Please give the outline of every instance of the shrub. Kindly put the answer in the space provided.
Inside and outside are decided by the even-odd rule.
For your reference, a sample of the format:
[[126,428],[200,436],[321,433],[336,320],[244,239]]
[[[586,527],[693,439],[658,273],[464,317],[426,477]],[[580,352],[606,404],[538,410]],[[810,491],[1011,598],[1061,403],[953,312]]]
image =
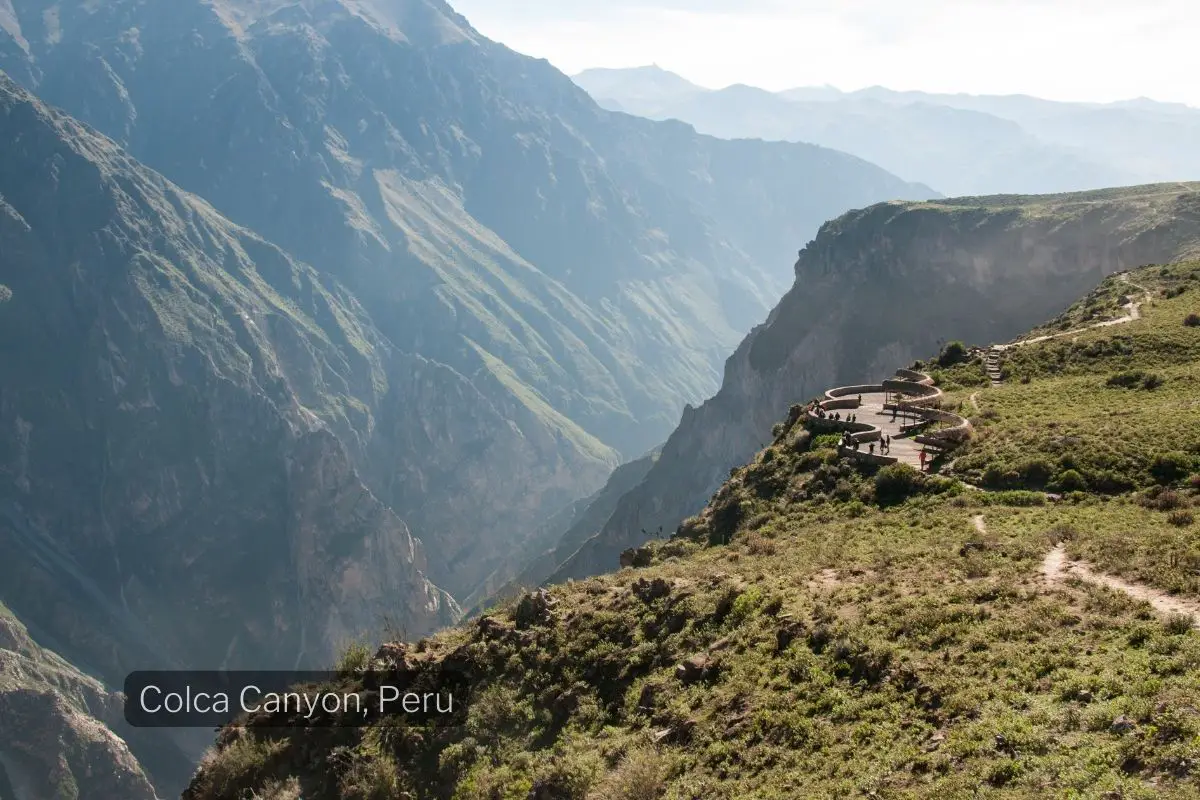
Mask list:
[[1111,470],[1101,470],[1091,474],[1090,483],[1095,490],[1106,493],[1113,494],[1129,491],[1135,488],[1136,484],[1134,480],[1127,475]]
[[1111,388],[1132,388],[1136,386],[1144,380],[1146,375],[1143,371],[1135,370],[1130,371],[1125,371],[1114,374],[1107,379],[1106,385]]
[[1190,313],[1183,319],[1183,324],[1188,327],[1200,327],[1200,314],[1194,313]]
[[1194,627],[1194,621],[1191,615],[1180,613],[1173,613],[1168,616],[1164,624],[1164,628],[1169,634],[1176,635],[1180,635],[1188,633]]
[[1152,461],[1150,468],[1151,475],[1162,485],[1172,484],[1182,479],[1191,472],[1192,460],[1188,454],[1180,451],[1170,451],[1156,455]]
[[1156,373],[1148,373],[1143,379],[1141,383],[1142,388],[1146,390],[1153,390],[1164,384],[1165,380],[1162,376]]
[[654,749],[646,748],[627,753],[615,770],[607,776],[602,785],[588,795],[588,800],[607,800],[611,798],[621,798],[625,800],[658,800],[666,791],[666,770],[661,756]]
[[1058,475],[1054,483],[1057,489],[1062,492],[1086,491],[1087,487],[1087,483],[1083,475],[1074,469],[1066,469]]
[[342,675],[353,674],[364,670],[369,666],[372,657],[371,652],[367,645],[363,643],[351,643],[342,653],[336,666],[336,671]]
[[826,433],[815,436],[811,441],[811,448],[814,449],[836,448],[840,444],[841,436],[835,433]]
[[1043,486],[1051,479],[1054,473],[1054,466],[1044,459],[1038,458],[1031,458],[1020,463],[1016,469],[1022,481],[1035,486]]
[[1060,522],[1055,524],[1047,531],[1047,535],[1051,542],[1056,545],[1075,539],[1078,533],[1074,526],[1064,522]]
[[797,452],[809,450],[813,438],[811,432],[802,427],[796,428],[789,442],[790,447]]
[[1184,499],[1180,496],[1178,492],[1167,490],[1157,494],[1148,504],[1151,507],[1161,511],[1171,511],[1183,507],[1184,503]]
[[202,769],[196,780],[197,790],[207,796],[222,797],[243,796],[268,775],[272,764],[287,748],[287,740],[261,740],[250,734],[245,734],[221,751],[211,751],[202,763]]
[[1001,466],[996,464],[991,464],[985,470],[982,476],[982,483],[989,488],[1003,488],[1009,486],[1011,477],[1010,473]]
[[908,464],[896,463],[882,468],[876,475],[874,480],[876,495],[880,502],[901,501],[918,491],[922,483],[922,476],[920,472]]
[[342,777],[340,797],[346,800],[389,800],[402,796],[398,768],[390,756],[380,756],[372,758],[356,761]]
[[966,359],[967,349],[963,342],[959,341],[953,341],[946,344],[943,348],[937,360],[938,364],[943,367],[948,367],[960,363]]
[[1178,527],[1185,527],[1194,523],[1194,516],[1190,511],[1184,510],[1177,510],[1170,513],[1167,518],[1169,523]]
[[1039,492],[1023,490],[1007,490],[990,493],[987,497],[988,502],[993,505],[1025,507],[1046,505],[1046,496]]

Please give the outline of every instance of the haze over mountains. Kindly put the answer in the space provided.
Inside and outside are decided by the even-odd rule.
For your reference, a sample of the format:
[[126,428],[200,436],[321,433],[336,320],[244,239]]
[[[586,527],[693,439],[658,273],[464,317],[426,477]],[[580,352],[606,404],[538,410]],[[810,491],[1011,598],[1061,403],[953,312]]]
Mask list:
[[[828,113],[826,144],[717,138],[680,121],[656,121],[605,109],[556,68],[486,39],[442,0],[0,0],[0,553],[0,789],[0,796],[140,797],[180,785],[199,751],[196,740],[142,737],[121,729],[112,692],[132,669],[326,667],[349,641],[418,637],[452,624],[502,587],[613,569],[623,548],[697,510],[731,467],[760,445],[783,406],[833,382],[869,375],[932,349],[940,337],[1000,338],[1048,316],[1114,268],[1189,252],[1200,236],[1194,184],[1073,197],[932,202],[955,185],[1008,181],[1023,191],[1123,183],[1187,165],[1160,121],[1186,140],[1195,112],[1142,103],[1116,108],[1171,146],[1118,148],[1100,123],[1084,138],[1070,110],[996,97],[994,109],[895,96],[792,100],[749,89],[709,94],[666,74],[607,76],[629,110],[720,99],[710,118],[724,136],[766,108],[784,132],[805,103]],[[878,147],[879,164],[855,151],[860,140]],[[895,125],[878,134],[863,119]]]
[[[486,592],[552,513],[602,487],[613,467],[662,443],[685,404],[699,402],[719,386],[721,361],[788,285],[794,250],[829,216],[884,200],[935,195],[854,156],[812,145],[721,141],[679,123],[657,123],[605,111],[556,69],[490,42],[438,0],[351,2],[53,2],[6,0],[0,6],[0,428],[0,597],[37,641],[113,687],[133,668],[324,666],[345,642],[393,628],[415,637],[456,620],[460,599]],[[169,753],[145,767],[158,781],[177,782],[176,761]],[[76,763],[63,756],[53,780],[84,780]],[[0,743],[0,755],[26,765],[29,757]],[[103,721],[102,710],[83,704],[68,710]],[[46,682],[13,689],[45,694]]]
[[711,91],[654,66],[628,69],[591,69],[573,78],[603,106],[654,119],[678,119],[695,125],[699,131],[722,137],[809,142],[831,146],[858,155],[907,179],[924,182],[950,196],[1007,193],[1047,193],[1200,178],[1200,109],[1143,99],[1107,104],[1067,103],[1020,95],[990,96],[893,91],[879,86],[847,93],[831,87],[809,87],[774,93],[741,84]]

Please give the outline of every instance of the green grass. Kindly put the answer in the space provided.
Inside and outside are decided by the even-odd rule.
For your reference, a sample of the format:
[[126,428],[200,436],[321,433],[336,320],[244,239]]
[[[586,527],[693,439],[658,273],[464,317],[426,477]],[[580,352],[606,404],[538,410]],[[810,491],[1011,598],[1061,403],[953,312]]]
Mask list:
[[1113,492],[1151,484],[1150,465],[1155,455],[1169,449],[1200,454],[1200,375],[1194,365],[1163,370],[1164,384],[1153,391],[1108,388],[1103,377],[1085,376],[1039,380],[1026,385],[1009,383],[981,393],[977,400],[982,412],[973,418],[978,433],[954,463],[953,472],[973,482],[996,487],[1045,487],[1048,481],[1029,476],[1032,468],[1039,467],[1048,473],[1049,485],[1064,471],[1071,468],[1082,474],[1092,488]]
[[[683,539],[658,547],[654,566],[556,588],[556,620],[522,633],[504,613],[494,618],[504,633],[485,635],[477,628],[455,631],[426,643],[423,659],[465,661],[479,673],[468,729],[446,739],[417,736],[393,754],[420,797],[524,797],[534,786],[557,786],[561,797],[595,798],[629,760],[652,749],[660,761],[647,780],[662,782],[665,798],[770,798],[863,796],[948,798],[1061,796],[1190,797],[1200,790],[1183,766],[1200,756],[1200,719],[1189,709],[1200,688],[1200,635],[1173,632],[1142,606],[1118,595],[1084,587],[1044,590],[1035,576],[1061,512],[1074,519],[1079,509],[985,507],[964,494],[950,502],[922,498],[852,518],[840,509],[795,507],[755,530],[743,526],[730,546],[708,547]],[[687,685],[675,678],[675,664],[697,653],[709,653],[715,666],[712,678]],[[289,757],[279,756],[285,771],[304,768],[300,739]],[[639,581],[664,580],[666,592],[649,600]],[[367,738],[347,730],[345,747],[360,755]],[[1136,721],[1129,733],[1108,730],[1121,715]],[[986,513],[989,535],[974,531],[971,516]],[[240,748],[237,760],[260,753]],[[263,782],[281,776],[258,771]]]
[[[955,456],[952,473],[991,487],[1053,488],[1068,469],[1080,475],[1088,487],[1112,494],[1154,484],[1150,463],[1163,451],[1182,451],[1192,456],[1200,468],[1200,329],[1182,325],[1188,309],[1200,307],[1200,265],[1190,263],[1168,267],[1151,267],[1136,271],[1130,280],[1150,290],[1153,298],[1142,306],[1142,318],[1125,324],[1090,329],[1077,335],[1011,348],[1004,359],[1005,384],[976,394],[980,412],[968,409],[977,428],[977,436]],[[1111,297],[1119,287],[1130,287],[1113,277],[1090,296]],[[1084,304],[1076,304],[1064,317],[1072,329]],[[950,396],[949,401],[967,409],[962,391]]]
[[[1100,504],[1089,504],[1073,510],[1062,522],[1069,527],[1068,552],[1074,557],[1085,559],[1101,570],[1174,593],[1200,597],[1200,524],[1176,525],[1171,520],[1174,509],[1146,508],[1128,497]],[[1200,493],[1176,491],[1182,508],[1190,508],[1193,516],[1200,517]]]

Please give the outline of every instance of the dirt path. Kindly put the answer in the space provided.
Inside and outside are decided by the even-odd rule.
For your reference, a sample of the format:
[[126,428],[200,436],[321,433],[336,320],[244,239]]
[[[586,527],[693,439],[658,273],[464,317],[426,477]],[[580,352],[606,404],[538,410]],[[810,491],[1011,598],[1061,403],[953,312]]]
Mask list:
[[994,349],[1003,350],[1014,347],[1037,343],[1063,337],[1077,335],[1091,329],[1124,324],[1137,320],[1141,318],[1140,306],[1150,300],[1150,292],[1143,287],[1130,281],[1127,272],[1120,275],[1119,280],[1142,292],[1144,297],[1140,300],[1135,300],[1131,297],[1129,303],[1123,307],[1127,315],[1116,319],[1099,322],[1079,328],[1057,333],[1044,335],[1022,340],[1005,345],[993,345]]
[[1049,583],[1061,583],[1072,577],[1122,592],[1138,600],[1147,601],[1161,614],[1180,614],[1192,617],[1194,626],[1200,627],[1200,602],[1171,595],[1166,592],[1139,584],[1135,584],[1094,570],[1085,562],[1069,560],[1063,544],[1053,548],[1045,557],[1042,564],[1042,575]]
[[[1072,577],[1124,593],[1135,599],[1150,603],[1155,610],[1164,615],[1175,614],[1191,616],[1194,626],[1200,628],[1200,601],[1177,597],[1166,592],[1140,584],[1131,583],[1122,579],[1096,571],[1085,562],[1068,559],[1064,544],[1059,544],[1052,548],[1042,560],[1041,573],[1044,580],[1051,585],[1064,583]],[[983,515],[976,515],[972,520],[976,530],[983,534],[987,533]]]
[[978,403],[978,392],[970,394],[969,401],[970,403],[976,413],[980,413],[981,409]]

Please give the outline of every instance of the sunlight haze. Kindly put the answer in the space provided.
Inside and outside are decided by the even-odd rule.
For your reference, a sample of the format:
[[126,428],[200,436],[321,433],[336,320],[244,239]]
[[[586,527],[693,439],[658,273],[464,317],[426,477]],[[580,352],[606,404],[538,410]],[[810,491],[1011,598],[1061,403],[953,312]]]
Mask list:
[[1200,36],[1200,6],[1193,0],[1153,0],[1137,3],[1103,0],[1003,1],[997,0],[915,0],[901,5],[887,0],[810,0],[798,3],[781,0],[608,0],[524,0],[519,5],[503,0],[463,0],[455,5],[482,33],[524,53],[547,59],[569,75],[590,67],[628,67],[655,64],[711,89],[741,83],[776,91],[799,86],[831,85],[847,91],[880,84],[893,89],[982,94],[1020,93],[1061,100],[1104,102],[1141,97],[1200,105],[1200,50],[1193,45]]

